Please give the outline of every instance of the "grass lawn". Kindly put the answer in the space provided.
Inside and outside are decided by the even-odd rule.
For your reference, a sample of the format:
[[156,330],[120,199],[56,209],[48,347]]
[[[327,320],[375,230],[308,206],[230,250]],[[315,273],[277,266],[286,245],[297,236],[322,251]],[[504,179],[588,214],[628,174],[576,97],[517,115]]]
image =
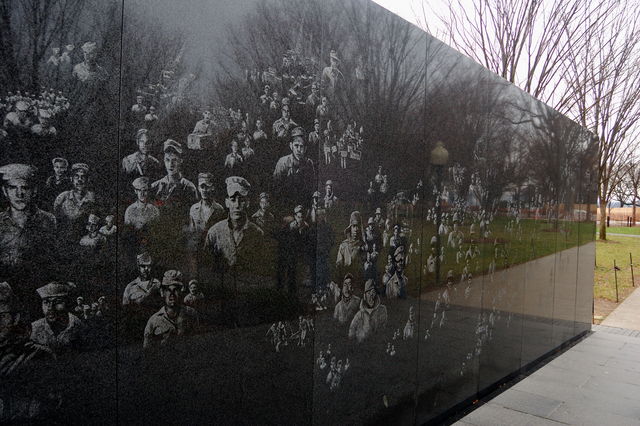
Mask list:
[[600,298],[615,302],[616,300],[615,280],[613,266],[615,259],[617,266],[621,269],[617,272],[619,295],[620,303],[633,290],[632,286],[629,253],[632,254],[635,266],[634,271],[636,286],[640,286],[640,251],[640,241],[634,237],[608,236],[606,241],[596,241],[596,263],[595,272],[594,295],[595,299]]
[[607,233],[628,234],[636,235],[640,235],[640,226],[637,226],[633,227],[610,227],[607,229]]

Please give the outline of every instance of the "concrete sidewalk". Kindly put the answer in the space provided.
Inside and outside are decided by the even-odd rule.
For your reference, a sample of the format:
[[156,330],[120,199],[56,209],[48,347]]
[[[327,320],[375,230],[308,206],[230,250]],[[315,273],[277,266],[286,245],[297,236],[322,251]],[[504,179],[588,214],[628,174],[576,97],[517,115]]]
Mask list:
[[601,325],[611,327],[635,330],[640,330],[640,291],[636,289],[615,309],[609,314],[601,324]]
[[539,369],[467,415],[455,425],[512,425],[640,425],[640,331],[593,325],[593,332],[574,346],[552,360]]

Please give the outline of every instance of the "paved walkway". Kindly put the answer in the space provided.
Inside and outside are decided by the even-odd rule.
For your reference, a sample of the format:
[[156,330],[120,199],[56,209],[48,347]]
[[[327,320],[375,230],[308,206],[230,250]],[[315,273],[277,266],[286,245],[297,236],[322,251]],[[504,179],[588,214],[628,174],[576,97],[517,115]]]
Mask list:
[[539,369],[467,415],[455,424],[463,426],[506,425],[510,426],[525,425],[640,425],[640,331],[601,326],[593,326],[593,333]]
[[640,291],[636,288],[620,305],[609,314],[601,324],[604,326],[635,330],[640,330]]
[[631,237],[640,238],[640,235],[634,234],[629,234],[611,233],[607,232],[607,235],[618,236],[627,237]]

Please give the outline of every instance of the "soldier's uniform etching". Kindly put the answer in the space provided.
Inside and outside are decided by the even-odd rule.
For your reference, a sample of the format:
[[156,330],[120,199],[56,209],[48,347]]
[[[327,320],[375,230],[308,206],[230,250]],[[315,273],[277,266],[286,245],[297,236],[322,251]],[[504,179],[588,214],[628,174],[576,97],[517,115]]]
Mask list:
[[137,230],[143,229],[158,219],[160,215],[160,211],[154,204],[150,202],[149,195],[150,190],[149,179],[146,177],[139,177],[134,180],[132,185],[136,194],[137,200],[126,208],[124,216],[124,224],[130,226]]
[[125,176],[132,179],[141,176],[149,176],[153,177],[159,174],[160,170],[160,161],[153,157],[150,153],[152,143],[149,139],[149,135],[147,129],[139,129],[136,133],[136,141],[138,149],[136,152],[125,157],[122,161],[122,170]]

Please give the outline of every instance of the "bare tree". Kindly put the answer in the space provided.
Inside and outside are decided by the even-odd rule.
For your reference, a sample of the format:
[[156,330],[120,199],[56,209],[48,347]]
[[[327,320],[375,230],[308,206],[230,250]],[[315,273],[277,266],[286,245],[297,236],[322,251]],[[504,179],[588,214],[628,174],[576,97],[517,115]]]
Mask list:
[[574,100],[563,81],[564,72],[571,52],[583,48],[589,36],[608,15],[613,2],[591,2],[587,0],[480,0],[472,2],[461,0],[445,0],[450,13],[439,16],[447,42],[457,49],[523,90],[565,114],[572,109]]
[[600,217],[599,239],[606,239],[606,207],[610,201],[621,172],[620,163],[628,159],[637,145],[638,129],[637,122],[640,116],[640,6],[634,1],[619,1],[599,30],[588,33],[587,43],[579,49],[571,50],[571,64],[566,74],[566,80],[575,100],[578,121],[599,139],[598,164],[599,183],[598,194],[601,206]]

